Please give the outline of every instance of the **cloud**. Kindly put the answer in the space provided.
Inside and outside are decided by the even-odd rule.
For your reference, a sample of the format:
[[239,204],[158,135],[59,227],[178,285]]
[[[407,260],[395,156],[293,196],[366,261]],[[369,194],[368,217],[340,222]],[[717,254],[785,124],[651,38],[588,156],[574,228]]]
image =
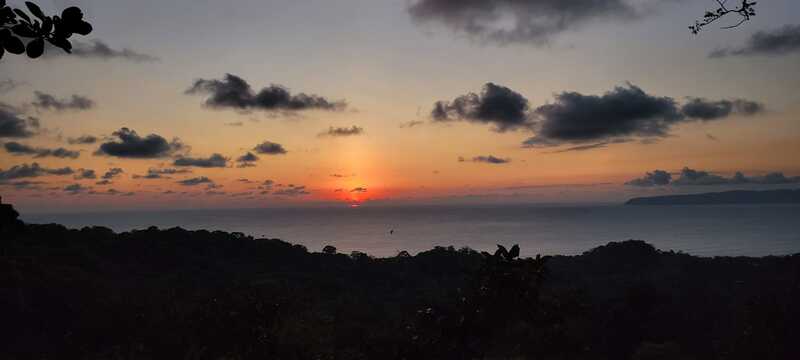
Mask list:
[[644,177],[631,180],[625,183],[625,185],[644,187],[660,186],[667,185],[671,182],[672,176],[669,172],[661,170],[654,170],[651,174],[651,172],[646,173]]
[[626,87],[618,87],[602,96],[586,95],[575,92],[564,92],[557,95],[554,103],[541,106],[534,111],[541,121],[536,136],[526,141],[524,145],[531,147],[544,147],[556,145],[565,142],[592,142],[620,136],[639,136],[646,137],[666,135],[670,126],[683,119],[674,100],[667,97],[658,97],[647,94],[642,89],[630,84]]
[[205,102],[206,106],[217,109],[227,108],[242,111],[258,110],[271,111],[284,111],[291,112],[295,111],[312,110],[339,111],[346,107],[346,103],[342,101],[330,101],[323,97],[301,93],[293,95],[287,88],[279,85],[271,85],[260,90],[256,93],[244,79],[232,74],[226,74],[225,79],[198,79],[185,93],[191,95],[209,95]]
[[122,128],[111,134],[119,139],[119,141],[112,141],[101,144],[95,154],[111,156],[123,158],[140,158],[144,159],[151,158],[161,158],[170,156],[186,147],[175,137],[170,143],[164,138],[155,134],[151,134],[144,137],[139,136],[135,131],[127,128]]
[[[470,161],[479,163],[498,164],[506,164],[511,162],[511,159],[507,158],[499,158],[492,155],[486,156],[479,156],[473,157]],[[459,157],[459,162],[467,161],[463,157]]]
[[301,196],[308,195],[311,193],[307,191],[305,186],[290,185],[280,190],[273,191],[272,195],[277,196],[296,197]]
[[178,181],[177,183],[181,185],[188,186],[194,186],[202,184],[214,184],[213,181],[208,178],[203,176],[204,177],[196,177]]
[[75,195],[86,192],[92,189],[90,188],[92,187],[85,187],[80,184],[75,183],[77,184],[74,184],[68,185],[63,188],[63,191],[68,193],[71,195]]
[[182,167],[198,167],[207,168],[226,167],[229,159],[217,153],[213,153],[210,157],[206,158],[178,157],[172,165]]
[[0,182],[22,178],[29,178],[50,175],[56,175],[60,176],[65,175],[70,175],[74,173],[74,170],[69,167],[59,168],[48,168],[42,167],[37,163],[16,165],[6,170],[0,169]]
[[364,129],[355,125],[351,127],[334,127],[332,126],[327,130],[319,134],[320,137],[330,136],[335,137],[343,137],[360,135],[364,133]]
[[260,154],[277,155],[286,154],[287,152],[282,145],[268,141],[265,141],[260,144],[255,146],[253,150]]
[[266,194],[270,192],[273,188],[274,185],[275,187],[275,182],[272,180],[265,180],[258,188],[258,189],[263,190],[265,190],[260,193],[262,194]]
[[46,51],[44,56],[50,58],[65,56],[66,57],[72,56],[87,59],[91,59],[112,60],[117,59],[140,63],[145,62],[155,62],[160,60],[157,57],[139,52],[128,48],[118,49],[113,48],[101,40],[96,39],[86,42],[87,41],[72,40],[73,49],[71,54],[55,49],[56,51]]
[[98,138],[94,136],[90,135],[83,135],[76,138],[68,138],[68,143],[74,145],[78,145],[93,144],[97,142]]
[[149,168],[147,174],[143,175],[139,175],[135,174],[132,177],[135,179],[153,179],[170,178],[166,175],[182,174],[191,173],[191,170],[187,169],[165,168],[157,169]]
[[133,196],[136,194],[133,192],[124,192],[116,190],[117,189],[110,188],[104,192],[90,191],[89,190],[89,194],[94,195],[104,195],[117,196],[115,195],[124,196]]
[[501,132],[523,128],[529,128],[533,125],[528,114],[529,102],[524,96],[508,88],[491,83],[486,83],[480,94],[471,93],[457,97],[452,102],[444,101],[439,101],[435,103],[430,115],[434,122],[465,121],[493,125],[495,131]]
[[241,127],[245,124],[243,122],[239,121],[235,122],[232,122],[226,123],[223,125],[234,127]]
[[553,153],[558,153],[587,151],[597,149],[605,148],[612,144],[617,144],[631,142],[631,139],[615,139],[601,142],[575,146],[570,147],[550,152]]
[[237,167],[242,168],[248,167],[252,167],[256,166],[255,164],[259,159],[259,157],[254,154],[250,152],[247,152],[247,153],[237,158],[236,161],[238,163]]
[[41,189],[40,185],[44,184],[44,182],[32,181],[27,181],[5,182],[0,180],[0,186],[11,186],[18,190],[36,190]]
[[119,168],[110,168],[102,177],[103,179],[110,180],[117,177],[121,174],[124,173],[123,169]]
[[606,146],[610,144],[627,142],[637,139],[642,143],[651,143],[660,138],[668,137],[673,126],[684,122],[718,120],[735,114],[751,116],[764,111],[764,106],[758,102],[741,99],[713,101],[700,98],[689,98],[688,102],[681,107],[673,98],[651,95],[634,85],[628,84],[624,86],[619,86],[601,96],[581,94],[577,92],[565,92],[556,95],[554,102],[539,107],[533,111],[537,122],[535,129],[536,135],[523,142],[523,147],[534,148],[542,148],[558,146],[565,144],[583,145],[571,150],[587,150]]
[[687,117],[704,121],[715,120],[728,117],[733,114],[748,116],[752,116],[763,112],[765,108],[763,104],[753,101],[741,99],[712,101],[701,98],[690,98],[688,102],[683,105],[681,109],[682,113]]
[[421,24],[433,23],[439,25],[443,25],[457,33],[464,34],[483,42],[490,42],[502,44],[523,43],[538,46],[545,45],[558,35],[565,32],[574,31],[593,23],[635,20],[648,15],[652,1],[605,0],[419,0],[414,0],[409,4],[408,11],[414,21]]
[[32,147],[27,145],[16,142],[9,142],[2,144],[7,152],[13,155],[31,155],[35,158],[52,157],[77,159],[80,155],[80,153],[76,151],[72,151],[64,148],[49,149],[45,148]]
[[4,80],[0,80],[0,94],[9,93],[21,85],[17,82],[12,79],[6,79]]
[[770,31],[761,31],[754,33],[742,47],[736,48],[726,48],[718,49],[710,53],[709,57],[714,58],[720,58],[734,56],[782,56],[800,52],[800,25],[787,25]]
[[426,122],[418,120],[417,120],[411,120],[413,121],[404,122],[399,125],[400,128],[412,128],[416,126],[422,125]]
[[800,183],[800,176],[788,177],[781,172],[775,172],[769,173],[763,176],[746,176],[741,172],[737,172],[731,177],[727,177],[706,171],[693,169],[685,167],[677,174],[678,178],[674,178],[673,175],[663,170],[656,170],[651,173],[648,172],[644,177],[632,180],[625,183],[626,185],[643,187],[672,185],[675,186],[705,186],[728,185],[757,184],[764,185],[796,184]]
[[695,170],[687,167],[681,170],[680,176],[671,183],[673,185],[722,185],[731,183],[731,179],[727,179],[722,176],[717,175],[704,171]]
[[38,119],[31,117],[25,117],[15,108],[9,105],[0,102],[0,138],[26,138],[35,135],[39,129],[39,123]]
[[42,110],[51,110],[60,112],[62,111],[77,110],[75,111],[84,110],[89,110],[95,106],[95,102],[89,98],[79,95],[73,95],[68,99],[58,99],[52,95],[38,91],[34,92],[36,98],[31,104],[36,108]]
[[350,193],[365,193],[369,190],[367,188],[361,187],[357,187],[350,190]]
[[109,185],[113,183],[112,181],[107,179],[103,179],[95,183],[97,185]]
[[80,168],[82,169],[79,169],[74,177],[76,180],[87,179],[96,179],[97,177],[96,173],[94,170],[90,169],[86,169]]

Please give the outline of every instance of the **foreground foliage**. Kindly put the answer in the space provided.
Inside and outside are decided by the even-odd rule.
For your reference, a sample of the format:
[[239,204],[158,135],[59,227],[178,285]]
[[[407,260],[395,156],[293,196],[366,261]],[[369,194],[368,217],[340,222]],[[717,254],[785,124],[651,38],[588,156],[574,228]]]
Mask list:
[[255,239],[239,233],[150,229],[117,234],[101,226],[72,231],[59,225],[18,225],[4,227],[0,248],[0,344],[5,359],[484,359],[781,359],[798,358],[797,333],[791,330],[800,318],[795,302],[800,292],[800,256],[756,258],[702,258],[658,250],[640,240],[609,244],[576,256],[518,258],[519,248],[499,248],[495,254],[441,247],[412,256],[405,252],[393,258],[376,259],[362,253],[339,254],[331,247],[321,254],[275,239]]

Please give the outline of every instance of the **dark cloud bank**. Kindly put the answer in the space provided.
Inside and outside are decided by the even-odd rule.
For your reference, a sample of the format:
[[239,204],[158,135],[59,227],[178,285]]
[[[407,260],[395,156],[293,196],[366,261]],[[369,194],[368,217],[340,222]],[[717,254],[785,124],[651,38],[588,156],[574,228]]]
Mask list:
[[95,153],[97,155],[103,155],[124,158],[139,158],[143,159],[168,157],[186,148],[176,137],[171,142],[156,134],[152,134],[142,137],[133,130],[126,128],[123,128],[111,134],[119,140],[103,143]]
[[480,94],[472,93],[460,96],[452,101],[437,101],[431,113],[431,118],[437,122],[464,121],[493,125],[495,130],[500,132],[532,127],[533,123],[529,115],[529,102],[524,96],[508,88],[491,83],[487,83],[483,88]]
[[345,109],[347,104],[343,101],[332,101],[320,96],[302,93],[292,94],[287,88],[280,85],[271,85],[255,92],[245,80],[235,75],[228,74],[222,79],[197,79],[190,88],[186,90],[186,94],[195,95],[208,95],[204,103],[208,107],[218,109],[232,109],[242,111],[258,110],[269,111],[292,111],[315,110],[337,111]]
[[726,48],[715,50],[708,57],[715,58],[720,58],[734,56],[778,56],[787,55],[800,52],[800,25],[788,25],[769,31],[760,31],[753,34],[743,46],[736,48]]
[[556,94],[553,102],[532,109],[527,98],[506,87],[487,83],[480,94],[471,93],[458,97],[452,101],[440,101],[435,103],[430,115],[434,122],[462,121],[492,125],[495,131],[533,131],[536,135],[524,141],[523,146],[531,148],[544,148],[565,145],[573,146],[561,151],[582,151],[600,148],[615,144],[638,140],[647,143],[668,136],[674,126],[688,122],[721,120],[734,115],[752,116],[765,111],[764,105],[758,102],[744,99],[712,100],[701,98],[687,98],[683,105],[672,98],[649,94],[635,85],[618,86],[602,95],[586,95],[576,92],[564,92]]
[[674,178],[673,174],[663,170],[657,170],[646,173],[643,177],[631,180],[625,183],[627,185],[641,187],[648,187],[674,185],[675,186],[703,186],[726,185],[758,184],[765,185],[794,184],[800,183],[800,176],[788,177],[780,172],[774,172],[761,176],[749,177],[740,172],[735,173],[733,177],[726,177],[706,171],[697,170],[686,167]]
[[629,84],[625,86],[620,86],[602,95],[584,95],[577,92],[565,92],[557,95],[553,103],[541,106],[534,111],[537,120],[536,135],[523,142],[526,147],[547,147],[565,144],[589,144],[596,147],[606,146],[611,142],[623,142],[627,138],[637,138],[641,140],[651,140],[668,136],[674,126],[685,122],[719,120],[734,115],[752,116],[763,111],[765,106],[757,102],[743,99],[712,101],[700,98],[691,98],[682,107],[671,97],[662,97],[649,94],[637,86]]
[[[545,45],[560,33],[576,30],[593,23],[634,20],[646,16],[650,9],[640,1],[612,0],[426,0],[416,0],[411,2],[408,11],[412,18],[419,23],[430,23],[443,25],[458,33],[467,35],[475,39],[503,44],[514,43],[524,43],[536,45]],[[665,2],[676,2],[679,0],[669,0]]]

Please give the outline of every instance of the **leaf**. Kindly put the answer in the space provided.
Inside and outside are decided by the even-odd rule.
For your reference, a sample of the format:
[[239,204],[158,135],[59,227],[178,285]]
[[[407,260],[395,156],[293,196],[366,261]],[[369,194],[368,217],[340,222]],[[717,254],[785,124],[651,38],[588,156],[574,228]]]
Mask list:
[[72,6],[62,11],[62,15],[61,18],[66,22],[77,22],[82,20],[84,16],[80,8]]
[[18,37],[11,35],[4,41],[4,49],[10,53],[19,55],[25,52],[25,46],[21,40]]
[[511,249],[509,252],[509,255],[510,259],[513,259],[518,257],[520,253],[520,248],[519,246],[515,244]]
[[84,21],[80,21],[82,22],[75,24],[72,28],[72,32],[82,35],[87,35],[92,32],[93,29],[90,23]]
[[23,11],[19,9],[14,9],[13,11],[20,17],[24,19],[28,22],[31,22],[31,20],[29,16]]
[[497,246],[498,248],[495,253],[495,256],[500,256],[507,257],[508,253],[507,249],[503,246],[498,244]]
[[48,18],[43,21],[42,26],[40,31],[41,35],[45,35],[49,34],[52,31],[53,27],[53,23],[52,19]]
[[52,45],[62,49],[67,53],[71,53],[72,46],[70,42],[66,38],[58,37],[51,37],[53,38],[48,38],[48,43],[49,41]]
[[39,6],[31,2],[27,1],[25,3],[29,10],[32,14],[40,19],[44,20],[46,17],[45,15]]
[[37,36],[37,33],[29,26],[26,24],[22,23],[12,27],[12,30],[16,35],[24,37],[32,38]]
[[10,19],[14,18],[14,14],[13,10],[9,7],[4,7],[0,8],[0,19]]
[[44,40],[41,38],[36,38],[28,43],[26,51],[28,56],[33,59],[40,57],[44,51]]

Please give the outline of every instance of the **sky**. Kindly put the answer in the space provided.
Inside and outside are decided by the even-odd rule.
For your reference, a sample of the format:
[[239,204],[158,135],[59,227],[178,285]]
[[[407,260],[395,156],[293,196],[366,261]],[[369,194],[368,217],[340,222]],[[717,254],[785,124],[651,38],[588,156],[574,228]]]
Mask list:
[[800,179],[800,49],[800,4],[791,0],[759,0],[754,18],[733,29],[719,28],[739,21],[732,13],[694,35],[686,28],[718,5],[712,0],[401,0],[205,1],[43,0],[38,3],[49,15],[76,4],[95,29],[88,37],[73,36],[73,55],[51,47],[39,60],[5,54],[0,63],[0,192],[4,200],[27,212],[47,212],[161,208],[231,208],[335,204],[480,203],[619,203],[631,197],[658,194],[797,187]]

